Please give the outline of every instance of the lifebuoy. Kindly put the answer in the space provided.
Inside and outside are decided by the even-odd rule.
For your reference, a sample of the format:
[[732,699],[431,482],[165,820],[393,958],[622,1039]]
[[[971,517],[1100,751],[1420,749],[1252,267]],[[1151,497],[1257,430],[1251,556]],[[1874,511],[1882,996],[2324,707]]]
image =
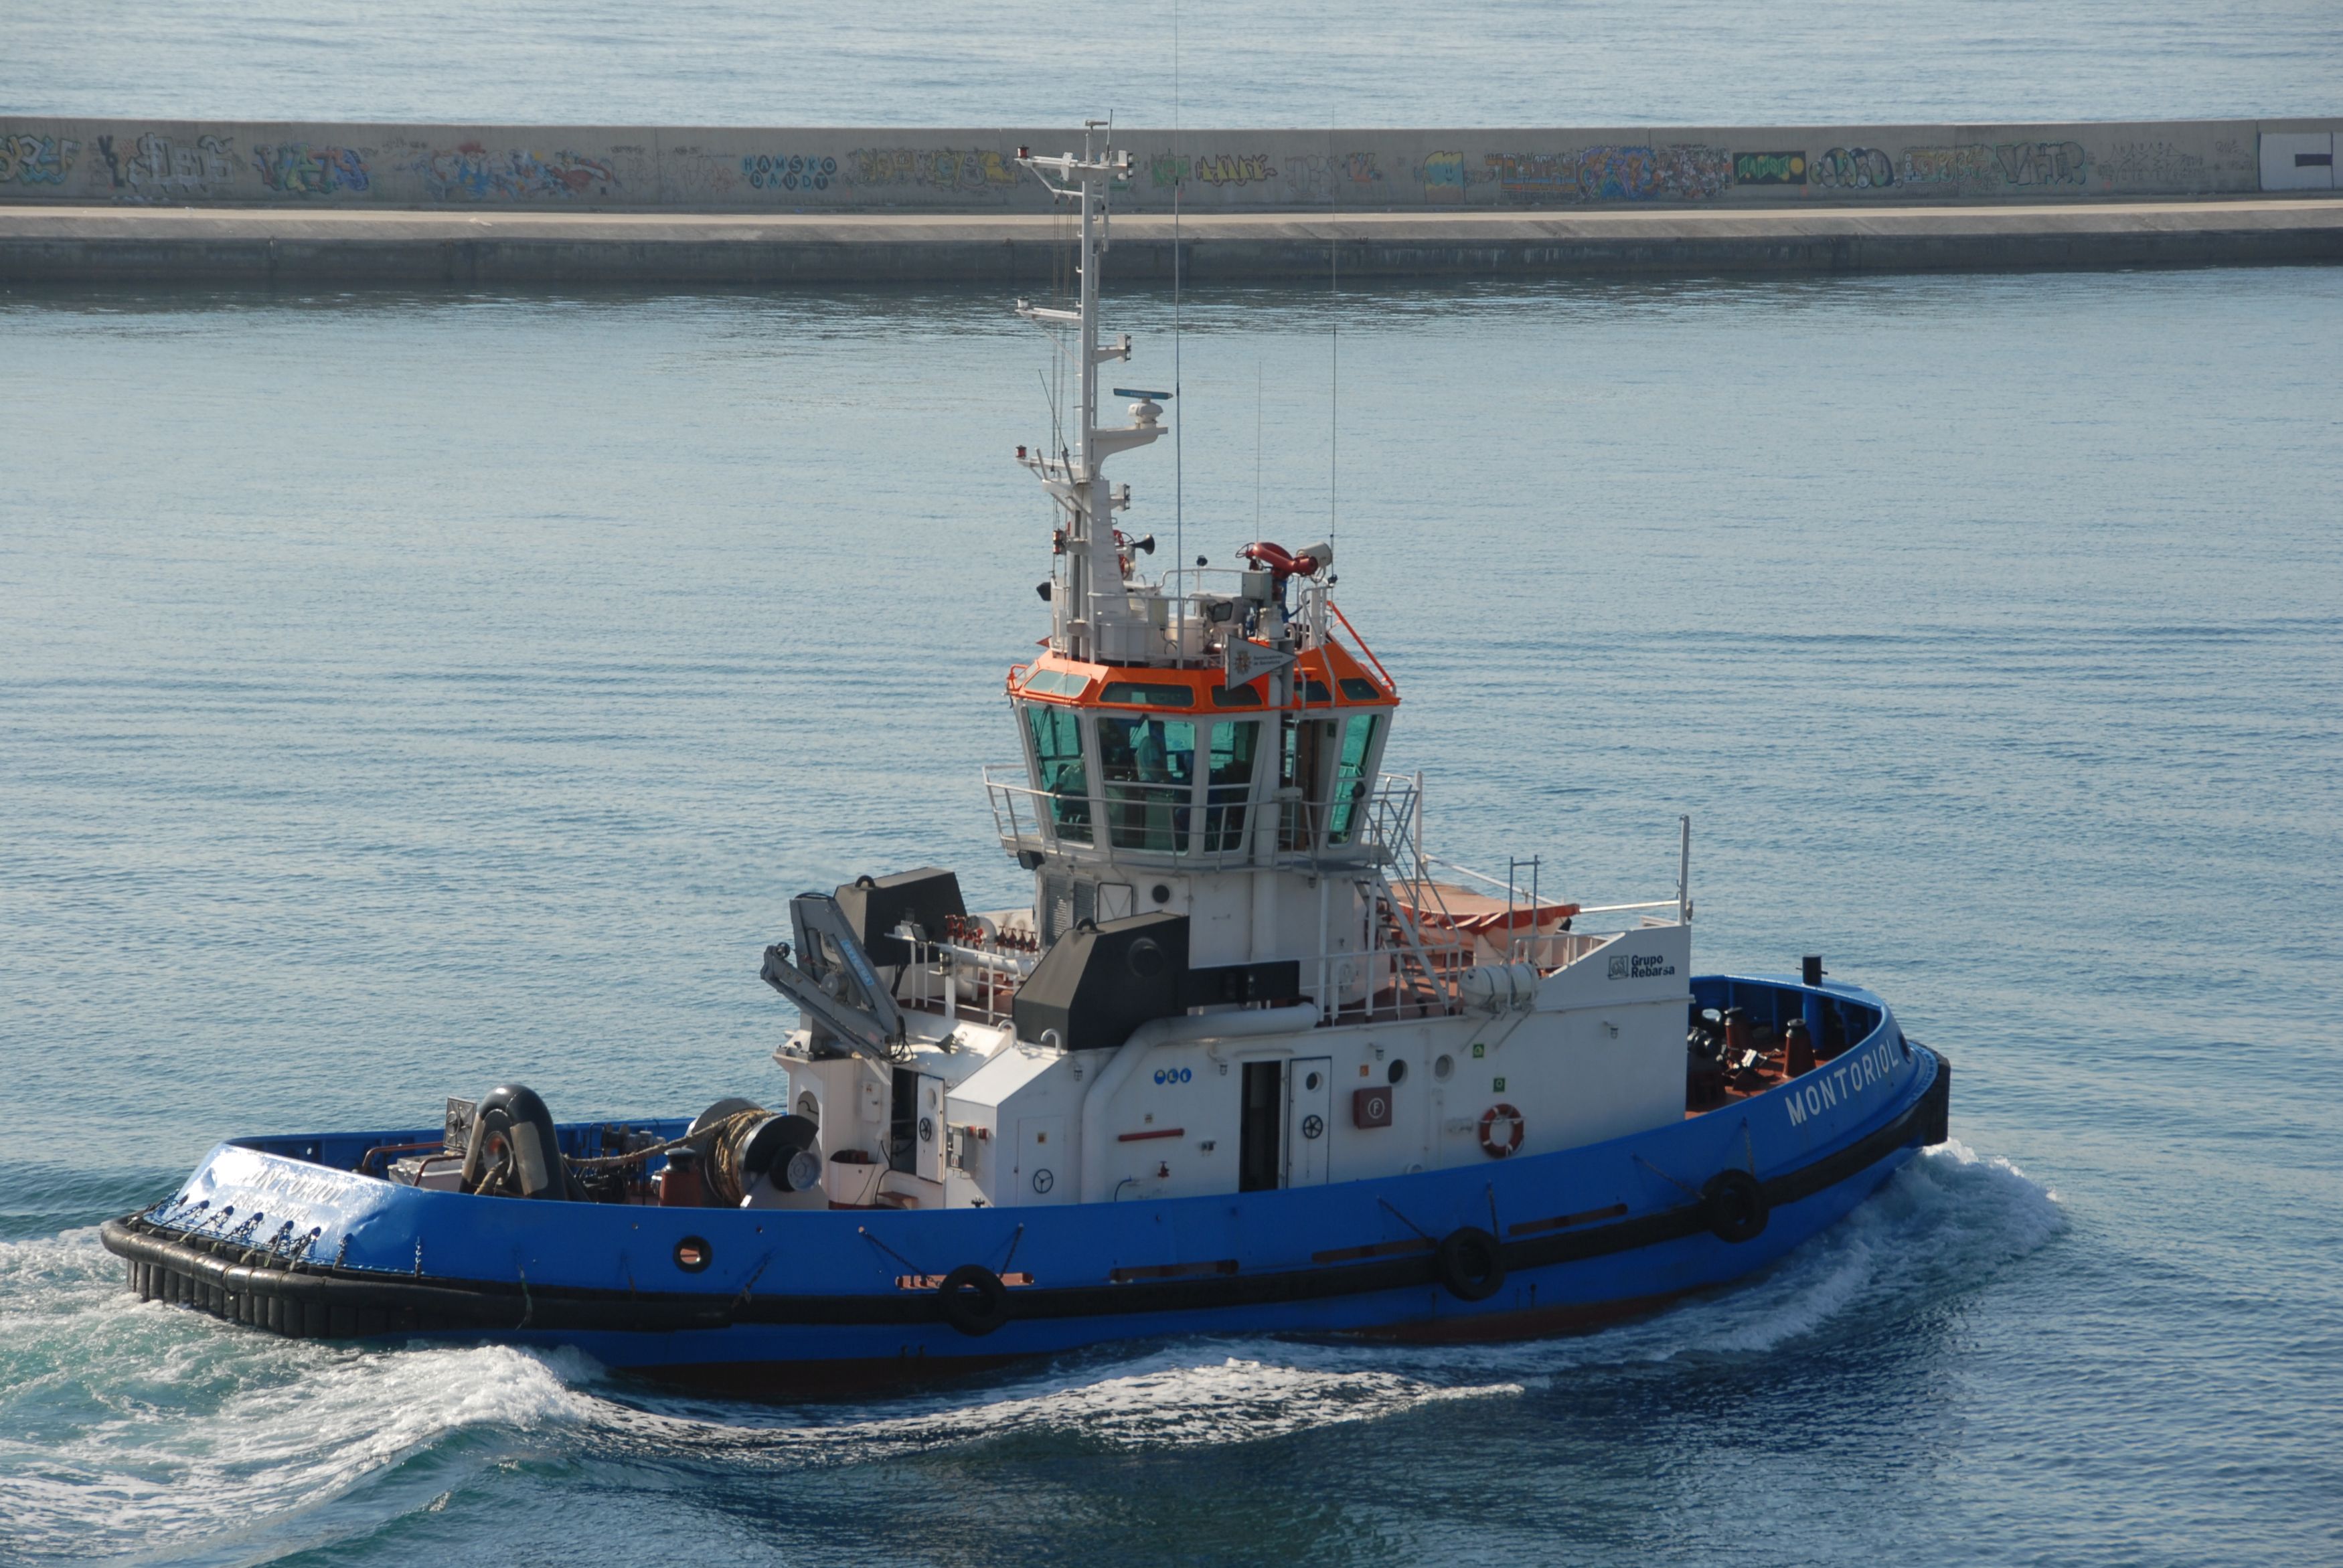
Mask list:
[[1482,1302],[1496,1292],[1503,1285],[1507,1272],[1497,1237],[1485,1231],[1467,1225],[1449,1233],[1439,1244],[1434,1260],[1441,1282],[1453,1295],[1465,1302]]
[[1730,1168],[1713,1176],[1702,1189],[1702,1205],[1710,1230],[1723,1241],[1737,1245],[1754,1239],[1766,1229],[1771,1208],[1761,1183],[1749,1171]]
[[938,1292],[944,1319],[958,1331],[971,1337],[984,1336],[997,1330],[1007,1319],[1007,1290],[1000,1276],[982,1265],[970,1263],[959,1266],[945,1276]]
[[1520,1111],[1509,1103],[1500,1101],[1483,1112],[1480,1120],[1478,1131],[1480,1146],[1491,1158],[1504,1159],[1517,1151],[1523,1143],[1525,1132],[1525,1120]]

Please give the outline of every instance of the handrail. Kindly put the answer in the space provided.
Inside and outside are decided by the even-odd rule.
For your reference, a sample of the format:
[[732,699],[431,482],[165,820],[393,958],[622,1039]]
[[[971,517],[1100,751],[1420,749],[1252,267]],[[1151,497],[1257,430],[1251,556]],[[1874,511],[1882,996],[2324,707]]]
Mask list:
[[1374,668],[1394,697],[1398,694],[1397,683],[1383,666],[1336,603],[1327,594],[1323,601],[1351,637],[1360,651]]
[[[1204,804],[1196,805],[1191,786],[1116,782],[1101,785],[1101,795],[1061,793],[1034,787],[1021,764],[993,764],[980,769],[1000,839],[1011,848],[1067,846],[1111,864],[1118,861],[1227,869],[1256,864],[1254,841],[1256,812],[1276,811],[1279,845],[1292,844],[1308,826],[1307,847],[1277,849],[1270,865],[1363,867],[1396,860],[1403,836],[1394,834],[1393,804],[1413,788],[1387,774],[1362,796],[1317,799],[1245,799],[1214,803],[1206,786]],[[1115,843],[1117,808],[1146,809],[1150,808],[1190,812],[1187,849],[1148,849]],[[1353,805],[1347,842],[1320,844],[1320,831],[1335,809]],[[1057,817],[1060,806],[1079,804],[1088,815],[1089,840],[1069,837]],[[1235,841],[1218,850],[1201,847],[1207,838],[1234,835]],[[1030,827],[1017,806],[1021,799],[1032,809]],[[1229,818],[1242,813],[1243,827],[1226,828]]]
[[1443,858],[1427,854],[1424,858],[1427,863],[1452,871],[1496,890],[1513,890],[1514,884]]

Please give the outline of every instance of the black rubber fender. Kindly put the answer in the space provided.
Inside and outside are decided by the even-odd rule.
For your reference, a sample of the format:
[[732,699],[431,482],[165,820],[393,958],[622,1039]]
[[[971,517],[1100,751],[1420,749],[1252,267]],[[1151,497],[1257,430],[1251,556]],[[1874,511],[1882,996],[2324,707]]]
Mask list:
[[1465,1226],[1452,1231],[1439,1242],[1434,1263],[1442,1284],[1453,1295],[1465,1302],[1481,1302],[1498,1292],[1505,1282],[1507,1271],[1499,1241],[1493,1233],[1476,1227]]
[[1760,1182],[1750,1171],[1729,1168],[1713,1176],[1702,1188],[1702,1208],[1711,1231],[1726,1243],[1738,1244],[1752,1241],[1765,1230],[1770,1215],[1770,1203]]
[[475,1193],[496,1163],[499,1148],[509,1153],[507,1195],[528,1199],[564,1199],[568,1193],[568,1174],[558,1143],[554,1121],[541,1098],[523,1085],[503,1085],[493,1090],[478,1102],[461,1177],[463,1191]]
[[943,1317],[957,1331],[971,1337],[982,1337],[1000,1328],[1008,1319],[1008,1291],[999,1275],[980,1264],[968,1263],[957,1267],[944,1277],[938,1293]]

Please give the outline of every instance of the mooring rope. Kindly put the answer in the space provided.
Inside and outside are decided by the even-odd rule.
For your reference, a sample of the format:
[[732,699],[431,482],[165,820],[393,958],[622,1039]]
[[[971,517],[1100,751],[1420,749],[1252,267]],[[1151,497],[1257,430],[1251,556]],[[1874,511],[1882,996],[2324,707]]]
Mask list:
[[566,1165],[574,1170],[618,1169],[689,1147],[706,1155],[721,1145],[727,1145],[753,1125],[773,1114],[762,1107],[752,1107],[734,1113],[699,1131],[626,1153],[596,1157],[564,1157]]

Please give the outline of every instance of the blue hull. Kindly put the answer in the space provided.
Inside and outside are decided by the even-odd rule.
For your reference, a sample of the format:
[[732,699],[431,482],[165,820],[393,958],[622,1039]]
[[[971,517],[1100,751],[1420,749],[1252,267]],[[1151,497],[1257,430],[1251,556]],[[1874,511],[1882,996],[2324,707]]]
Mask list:
[[[255,1140],[219,1146],[176,1198],[105,1227],[106,1244],[128,1260],[132,1289],[297,1337],[415,1338],[578,1347],[608,1365],[739,1392],[794,1390],[967,1370],[1112,1340],[1196,1333],[1354,1333],[1420,1340],[1519,1338],[1589,1327],[1761,1271],[1847,1213],[1924,1145],[1945,1138],[1950,1067],[1905,1038],[1883,1003],[1851,987],[1828,991],[1876,1010],[1877,1028],[1815,1071],[1681,1122],[1564,1152],[1334,1185],[1161,1201],[1017,1209],[799,1211],[528,1201],[398,1187],[347,1169],[366,1149],[431,1139],[425,1131]],[[941,1277],[971,1263],[1010,1282],[993,1317],[973,1327],[946,1310]],[[1493,1238],[1503,1267],[1462,1290],[1439,1242],[1464,1231]],[[1755,1233],[1718,1212],[1715,1179],[1747,1171],[1765,1196]],[[1795,985],[1771,978],[1698,982],[1789,995]],[[602,1124],[562,1129],[574,1152],[588,1152]]]

